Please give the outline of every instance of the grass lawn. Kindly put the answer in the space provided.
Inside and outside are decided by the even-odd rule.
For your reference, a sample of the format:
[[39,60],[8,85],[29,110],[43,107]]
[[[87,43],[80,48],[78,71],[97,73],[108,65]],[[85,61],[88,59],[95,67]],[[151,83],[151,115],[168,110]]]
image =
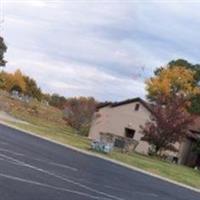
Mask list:
[[[6,121],[4,118],[4,121],[19,128],[36,133],[38,135],[46,137],[56,141],[76,147],[82,149],[90,151],[90,141],[86,137],[82,137],[76,133],[73,129],[67,126],[65,121],[63,120],[63,116],[61,111],[55,108],[50,106],[46,106],[34,101],[29,103],[24,103],[15,99],[11,98],[8,94],[0,94],[0,106],[2,110],[19,119],[20,119],[25,121],[29,123],[21,123],[14,121]],[[118,151],[113,151],[110,155],[102,154],[102,155],[122,162],[139,168],[158,175],[180,182],[200,189],[200,172],[190,168],[184,166],[180,166],[163,161],[150,157],[134,153],[128,154],[123,154]]]
[[56,141],[60,142],[64,144],[68,144],[78,148],[85,149],[87,149],[88,150],[90,146],[90,142],[88,139],[88,138],[77,135],[75,131],[71,128],[66,126],[61,127],[55,124],[41,123],[40,121],[39,125],[33,124],[24,124],[12,122],[6,122],[8,123],[15,126],[25,130],[33,132],[37,134],[38,135],[43,136]]
[[[105,156],[139,168],[158,175],[189,185],[200,189],[200,172],[190,168],[173,164],[154,158],[134,153],[128,154],[124,154],[118,151],[114,151],[109,155],[103,154]],[[25,130],[34,132],[39,135],[47,137],[56,141],[58,141],[64,144],[68,144],[78,148],[90,151],[90,141],[86,137],[82,137],[76,134],[74,130],[66,126],[59,126],[56,124],[51,123],[51,124],[43,122],[40,120],[34,119],[27,119],[32,124],[25,124],[9,122],[9,123]]]

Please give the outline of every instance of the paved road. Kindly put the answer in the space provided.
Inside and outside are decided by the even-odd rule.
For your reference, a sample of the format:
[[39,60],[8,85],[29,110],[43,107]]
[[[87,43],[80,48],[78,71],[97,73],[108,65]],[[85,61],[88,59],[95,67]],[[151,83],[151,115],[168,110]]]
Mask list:
[[126,168],[122,167],[101,159],[86,155],[24,133],[4,126],[0,124],[0,200],[91,200],[165,200],[200,200],[200,194],[160,180]]

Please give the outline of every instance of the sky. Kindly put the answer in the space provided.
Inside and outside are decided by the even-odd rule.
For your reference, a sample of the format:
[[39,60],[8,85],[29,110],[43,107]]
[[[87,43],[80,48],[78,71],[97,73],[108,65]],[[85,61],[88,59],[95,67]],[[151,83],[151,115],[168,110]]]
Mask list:
[[140,0],[97,0],[8,0],[0,0],[2,9],[0,15],[4,22],[1,24],[0,33],[4,38],[8,47],[6,58],[8,62],[5,70],[12,72],[19,68],[24,73],[34,78],[44,92],[55,93],[66,96],[92,96],[101,101],[117,101],[129,98],[140,97],[145,98],[145,80],[152,76],[154,70],[158,67],[163,66],[173,59],[183,58],[188,60],[193,63],[200,63],[200,37],[199,33],[200,29],[200,1],[186,1],[166,0],[160,1]]

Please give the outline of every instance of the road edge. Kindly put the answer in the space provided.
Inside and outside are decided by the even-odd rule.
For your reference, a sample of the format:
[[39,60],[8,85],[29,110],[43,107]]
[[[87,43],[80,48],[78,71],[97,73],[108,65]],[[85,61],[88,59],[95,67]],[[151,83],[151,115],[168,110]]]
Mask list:
[[108,158],[102,155],[92,152],[90,152],[86,150],[80,149],[71,145],[60,143],[62,142],[56,141],[54,140],[44,136],[42,136],[34,132],[26,130],[2,121],[0,119],[0,124],[1,124],[10,128],[16,129],[17,130],[22,131],[22,132],[38,138],[54,143],[73,150],[81,153],[84,154],[98,158],[105,160],[110,162],[127,168],[141,173],[147,175],[154,177],[159,179],[176,185],[193,191],[200,193],[200,189],[192,187],[182,183],[166,178],[147,171],[141,169],[127,164],[110,158]]

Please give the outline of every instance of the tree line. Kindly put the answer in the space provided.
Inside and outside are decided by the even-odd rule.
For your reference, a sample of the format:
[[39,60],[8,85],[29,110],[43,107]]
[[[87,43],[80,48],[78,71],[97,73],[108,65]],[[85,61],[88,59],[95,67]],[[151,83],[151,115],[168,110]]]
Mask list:
[[26,95],[33,98],[38,99],[36,100],[40,101],[43,99],[44,95],[41,90],[38,86],[35,80],[26,75],[22,74],[22,73],[19,69],[14,72],[15,73],[10,73],[3,71],[0,72],[0,89],[5,90],[9,92],[16,91],[20,94]]
[[[63,117],[68,125],[72,126],[76,130],[78,134],[87,135],[88,133],[93,114],[96,108],[97,102],[94,98],[90,97],[75,97],[67,98],[58,94],[50,94],[42,92],[36,81],[32,78],[24,74],[18,69],[13,73],[9,73],[2,70],[0,73],[0,89],[8,92],[17,91],[19,95],[25,95],[31,97],[39,101],[46,100],[50,105],[55,107],[63,111]],[[5,68],[6,62],[3,55],[7,52],[7,47],[2,37],[0,37],[0,66]]]
[[87,136],[89,132],[89,130],[92,120],[92,118],[97,106],[99,103],[92,97],[73,97],[67,98],[58,94],[54,94],[50,95],[45,93],[45,97],[48,101],[50,105],[58,108],[62,110],[63,112],[64,118],[68,125],[69,125],[74,128],[77,132],[79,134]]
[[[192,124],[196,116],[200,114],[200,64],[194,64],[182,59],[170,61],[165,67],[160,67],[155,70],[154,75],[146,81],[147,98],[151,104],[152,112],[153,112],[152,119],[145,124],[145,126],[141,127],[141,131],[144,135],[143,139],[149,142],[154,147],[154,151],[157,155],[164,150],[169,150],[176,151],[174,144],[181,141],[186,135],[188,126]],[[39,101],[44,100],[48,101],[50,105],[63,110],[64,118],[68,124],[77,130],[77,133],[87,135],[97,103],[95,99],[91,97],[80,97],[68,98],[55,94],[52,95],[43,93],[37,84],[35,80],[25,75],[19,70],[13,73],[0,72],[0,89],[6,90],[9,92],[16,90],[21,93],[37,99]],[[6,64],[4,57],[4,53],[8,50],[2,37],[0,37],[0,66],[4,67]]]
[[0,89],[5,90],[10,93],[17,91],[19,95],[24,95],[38,100],[39,101],[47,101],[50,105],[55,107],[63,111],[63,117],[68,125],[69,125],[77,130],[77,133],[84,135],[87,135],[92,118],[93,113],[94,113],[96,108],[97,102],[94,98],[90,97],[75,97],[67,98],[58,94],[53,94],[43,93],[37,84],[35,80],[24,74],[18,69],[13,73],[9,73],[4,71],[0,72]]

